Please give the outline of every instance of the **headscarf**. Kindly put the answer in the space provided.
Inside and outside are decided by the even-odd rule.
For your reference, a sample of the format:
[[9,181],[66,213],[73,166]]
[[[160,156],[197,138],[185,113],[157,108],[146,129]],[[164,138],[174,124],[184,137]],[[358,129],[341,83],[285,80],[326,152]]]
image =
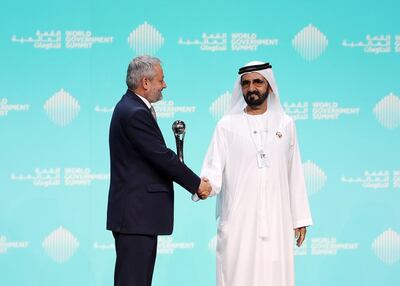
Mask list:
[[232,94],[231,105],[228,114],[233,114],[242,113],[244,109],[247,105],[243,97],[241,85],[241,77],[245,74],[253,72],[256,72],[262,75],[268,82],[270,86],[272,91],[268,96],[267,101],[267,105],[268,111],[274,111],[280,113],[284,113],[283,109],[280,102],[278,88],[276,84],[275,80],[271,66],[267,63],[259,61],[251,61],[243,67],[239,69],[239,74],[235,82]]

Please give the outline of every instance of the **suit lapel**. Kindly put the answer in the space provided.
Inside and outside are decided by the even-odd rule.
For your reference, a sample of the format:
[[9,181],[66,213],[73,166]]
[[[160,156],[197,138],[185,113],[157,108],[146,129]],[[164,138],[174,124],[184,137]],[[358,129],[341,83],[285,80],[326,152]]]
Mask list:
[[161,138],[165,145],[165,141],[164,139],[160,128],[156,120],[151,113],[150,109],[147,106],[143,101],[141,98],[140,98],[134,93],[129,90],[126,93],[127,96],[131,98],[140,105],[144,107],[148,112],[154,125],[154,126],[158,132]]

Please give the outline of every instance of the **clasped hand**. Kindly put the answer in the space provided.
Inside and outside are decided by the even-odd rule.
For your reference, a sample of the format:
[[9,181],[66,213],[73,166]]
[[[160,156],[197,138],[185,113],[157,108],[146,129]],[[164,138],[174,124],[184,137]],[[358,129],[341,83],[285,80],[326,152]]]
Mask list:
[[210,194],[212,189],[211,185],[208,179],[209,178],[203,177],[199,186],[199,188],[197,192],[197,196],[201,199],[203,200],[207,198]]

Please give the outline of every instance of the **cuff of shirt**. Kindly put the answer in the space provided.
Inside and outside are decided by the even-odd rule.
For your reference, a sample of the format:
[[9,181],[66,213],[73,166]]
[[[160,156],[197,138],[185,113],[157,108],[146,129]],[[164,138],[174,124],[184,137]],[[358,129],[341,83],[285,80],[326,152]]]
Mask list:
[[293,227],[294,225],[294,229],[296,229],[302,227],[311,226],[313,224],[312,219],[302,219],[304,220],[299,220],[295,222],[294,221]]

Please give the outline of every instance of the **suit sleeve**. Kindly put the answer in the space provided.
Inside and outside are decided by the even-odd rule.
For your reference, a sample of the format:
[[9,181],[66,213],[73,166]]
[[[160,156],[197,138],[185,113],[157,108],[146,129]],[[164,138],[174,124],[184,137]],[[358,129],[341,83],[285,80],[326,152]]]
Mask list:
[[143,109],[134,112],[129,118],[126,129],[127,135],[129,139],[138,149],[147,160],[158,169],[174,181],[193,194],[197,192],[201,180],[195,173],[179,160],[178,156],[171,150],[165,146],[163,139],[159,134],[150,113]]

